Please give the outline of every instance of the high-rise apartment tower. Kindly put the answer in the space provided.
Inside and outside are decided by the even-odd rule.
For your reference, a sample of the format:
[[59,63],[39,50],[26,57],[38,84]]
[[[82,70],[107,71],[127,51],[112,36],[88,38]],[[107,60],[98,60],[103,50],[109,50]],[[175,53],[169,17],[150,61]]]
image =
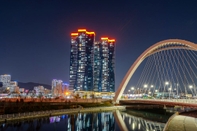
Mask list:
[[77,91],[81,90],[86,91],[92,91],[93,87],[93,50],[95,38],[95,33],[86,31],[86,29],[79,29],[77,33],[71,33],[71,43],[70,62],[70,80],[69,87],[71,90],[73,89]]
[[115,80],[114,65],[115,41],[114,39],[108,39],[107,37],[105,38],[101,38],[101,41],[97,42],[95,42],[94,49],[94,83],[93,90],[99,92],[114,92],[115,90]]

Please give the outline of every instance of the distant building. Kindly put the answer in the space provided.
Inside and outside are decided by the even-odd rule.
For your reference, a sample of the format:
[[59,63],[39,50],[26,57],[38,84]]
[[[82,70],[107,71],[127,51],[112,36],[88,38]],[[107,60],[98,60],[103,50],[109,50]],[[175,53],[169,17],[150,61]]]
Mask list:
[[63,92],[62,87],[62,85],[63,81],[61,80],[53,79],[52,82],[52,89],[51,89],[53,97],[54,96],[61,96]]
[[11,75],[6,74],[4,75],[0,75],[0,82],[2,82],[4,92],[6,89],[6,92],[15,93],[20,93],[19,90],[18,84],[17,81],[11,81]]
[[35,88],[34,86],[35,95],[37,96],[41,96],[45,94],[45,88],[42,86],[36,86]]
[[101,41],[97,42],[95,42],[94,49],[94,86],[93,90],[97,92],[114,92],[115,90],[115,72],[114,68],[115,60],[115,40],[113,39],[111,40],[107,38],[101,38]]
[[62,83],[62,88],[63,92],[68,91],[69,91],[69,84],[65,83]]
[[95,37],[95,33],[86,31],[86,29],[79,29],[77,33],[71,33],[71,43],[70,62],[70,69],[69,73],[70,73],[69,87],[71,90],[84,91],[92,91],[93,83],[93,52]]
[[26,92],[25,91],[25,89],[23,88],[19,88],[19,92],[22,93]]
[[11,79],[11,75],[6,74],[4,75],[0,75],[0,82],[4,83],[3,84],[3,87],[8,87],[10,83]]
[[12,93],[21,93],[19,91],[18,82],[16,81],[10,81],[10,85],[9,86],[11,94]]

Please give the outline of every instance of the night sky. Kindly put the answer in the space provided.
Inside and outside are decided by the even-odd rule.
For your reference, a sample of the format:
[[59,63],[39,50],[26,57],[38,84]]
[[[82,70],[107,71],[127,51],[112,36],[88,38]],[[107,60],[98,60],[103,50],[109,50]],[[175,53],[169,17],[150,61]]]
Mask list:
[[[0,0],[0,61],[0,74],[12,74],[12,79],[22,82],[34,82],[46,84],[51,84],[51,79],[61,79],[65,82],[69,82],[70,33],[77,31],[78,28],[85,28],[89,31],[96,31],[96,40],[99,40],[101,36],[106,36],[116,39],[116,54],[115,59],[116,63],[115,67],[116,73],[116,88],[118,87],[126,72],[139,55],[150,46],[162,40],[173,38],[184,39],[192,42],[197,43],[197,1],[193,0],[148,0],[123,0],[119,1],[111,0],[89,0],[91,1],[83,0],[61,0]],[[131,80],[134,81],[138,79],[137,75]]]

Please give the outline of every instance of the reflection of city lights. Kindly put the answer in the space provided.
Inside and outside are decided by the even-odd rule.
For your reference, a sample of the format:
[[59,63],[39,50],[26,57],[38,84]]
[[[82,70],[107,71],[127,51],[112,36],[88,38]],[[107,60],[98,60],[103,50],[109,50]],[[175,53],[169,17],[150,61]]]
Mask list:
[[141,126],[140,122],[138,125],[138,129],[140,130]]
[[136,129],[135,128],[135,123],[133,121],[132,126],[132,130]]
[[131,117],[129,120],[129,124],[131,124]]

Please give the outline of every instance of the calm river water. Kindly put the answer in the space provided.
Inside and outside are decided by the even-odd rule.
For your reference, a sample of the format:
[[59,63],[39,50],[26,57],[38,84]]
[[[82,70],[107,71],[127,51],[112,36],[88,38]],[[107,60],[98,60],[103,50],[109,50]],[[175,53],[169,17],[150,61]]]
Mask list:
[[125,125],[128,130],[129,131],[162,131],[168,119],[172,114],[173,113],[167,113],[163,111],[147,111],[127,110],[125,111],[121,111],[119,112],[121,117],[117,118],[115,114],[117,112],[101,112],[89,113],[67,114],[59,116],[55,116],[36,119],[21,121],[17,121],[10,123],[0,123],[0,131],[121,131],[121,127],[120,121],[123,121],[123,125]]

